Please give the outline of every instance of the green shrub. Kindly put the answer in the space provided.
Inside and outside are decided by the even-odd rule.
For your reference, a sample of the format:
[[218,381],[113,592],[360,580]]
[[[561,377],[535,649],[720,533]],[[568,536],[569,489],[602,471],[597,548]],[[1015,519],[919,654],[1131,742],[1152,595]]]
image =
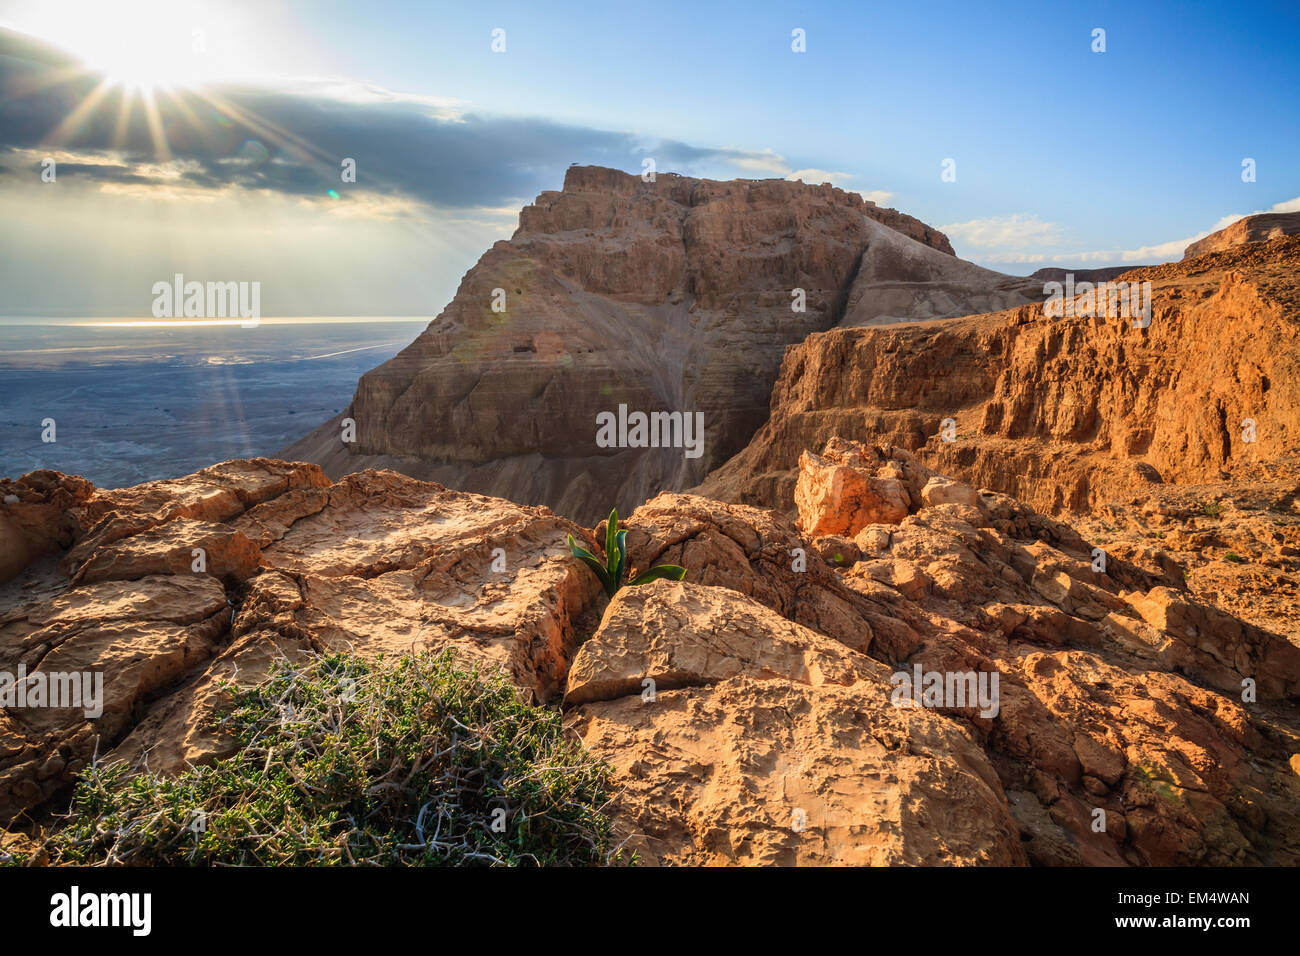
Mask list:
[[[623,579],[626,568],[626,543],[627,531],[617,530],[619,520],[616,508],[611,511],[606,523],[605,564],[589,551],[576,544],[572,534],[568,535],[568,545],[572,554],[580,559],[592,569],[600,580],[608,596],[612,598],[623,585]],[[679,581],[684,578],[686,571],[683,567],[674,565],[660,565],[649,569],[633,577],[627,584],[633,586],[660,579]]]
[[235,755],[172,777],[130,773],[125,763],[90,768],[75,787],[70,814],[43,841],[52,863],[299,865],[557,865],[618,863],[605,813],[607,770],[565,732],[559,712],[526,704],[504,676],[459,668],[451,651],[372,663],[350,655],[315,657],[304,664],[276,663],[268,680],[253,689],[232,689],[233,706],[218,723],[242,745]]

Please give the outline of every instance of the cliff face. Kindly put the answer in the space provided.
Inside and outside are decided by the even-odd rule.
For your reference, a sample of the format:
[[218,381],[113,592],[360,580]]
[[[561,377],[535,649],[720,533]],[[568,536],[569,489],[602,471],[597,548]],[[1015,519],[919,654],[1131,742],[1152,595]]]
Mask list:
[[[922,460],[967,482],[1016,496],[1046,512],[1081,512],[1164,482],[1202,482],[1281,454],[1300,440],[1300,355],[1294,346],[1300,286],[1295,277],[1300,258],[1300,236],[1234,247],[1226,253],[1126,273],[1120,281],[1152,283],[1152,320],[1144,330],[1125,317],[1048,317],[1040,304],[941,324],[831,330],[788,350],[772,398],[770,418],[745,450],[703,482],[701,492],[732,500],[791,510],[799,455],[836,436],[888,442],[916,451]],[[953,441],[942,441],[941,422],[955,419]],[[1247,418],[1254,422],[1253,441],[1245,440]]]
[[1184,259],[1191,259],[1213,253],[1222,252],[1241,244],[1265,241],[1287,235],[1300,234],[1300,212],[1259,214],[1245,217],[1218,231],[1188,246],[1184,254]]
[[[387,467],[461,488],[549,506],[592,522],[616,503],[628,507],[659,491],[692,485],[739,450],[764,419],[783,348],[829,327],[968,314],[1030,301],[1033,287],[955,258],[945,236],[910,217],[837,189],[779,180],[716,182],[661,173],[653,183],[608,168],[571,167],[562,192],[546,192],[522,211],[515,237],[496,244],[465,277],[453,301],[409,348],[362,378],[350,408],[283,453],[319,463],[333,476],[365,467]],[[702,455],[688,458],[680,448],[601,447],[596,440],[596,416],[627,411],[702,413],[706,435]],[[341,419],[355,420],[355,443],[341,442]],[[795,289],[805,290],[806,310],[793,309]]]

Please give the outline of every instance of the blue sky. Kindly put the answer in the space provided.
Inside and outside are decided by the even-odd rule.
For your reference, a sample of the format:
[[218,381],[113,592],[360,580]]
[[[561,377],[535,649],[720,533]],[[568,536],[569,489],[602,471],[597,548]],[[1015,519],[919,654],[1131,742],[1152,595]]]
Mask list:
[[[293,100],[244,98],[302,136],[332,140],[322,151],[358,155],[363,170],[383,170],[383,201],[351,205],[345,231],[309,182],[300,196],[286,180],[241,183],[244,217],[273,215],[280,229],[316,237],[304,253],[285,246],[276,262],[301,295],[280,301],[282,313],[323,309],[326,302],[387,312],[436,312],[487,244],[512,232],[518,207],[541,189],[558,187],[569,162],[595,162],[639,172],[643,156],[655,156],[660,169],[721,178],[778,176],[833,181],[946,230],[959,255],[1004,271],[1178,259],[1183,245],[1235,216],[1268,209],[1300,209],[1300,3],[1066,3],[726,3],[592,4],[373,2],[141,2],[123,43],[149,42],[163,63],[187,48],[190,27],[205,32],[205,81],[292,92]],[[120,226],[127,242],[158,250],[155,272],[173,267],[161,203],[184,200],[160,177],[129,195],[149,208],[135,223],[124,185],[77,200]],[[114,26],[93,23],[98,0],[81,17],[37,4],[0,0],[0,22],[95,62]],[[348,249],[366,275],[391,267],[383,282],[354,296],[307,278],[313,261]],[[247,268],[238,219],[230,221],[193,255],[208,268]],[[49,216],[50,194],[27,190],[44,205],[13,213],[37,231],[36,245],[60,245]],[[106,146],[87,132],[65,138],[70,160]],[[34,287],[0,308],[55,308]],[[27,162],[48,140],[1,141]],[[220,156],[194,154],[208,181],[223,165]],[[807,52],[791,52],[791,30],[805,30]],[[955,159],[956,182],[941,182],[941,162]],[[1242,182],[1242,160],[1255,159],[1256,182]],[[495,28],[505,29],[505,53],[490,49]],[[1105,29],[1105,53],[1093,52],[1095,28]],[[393,213],[403,196],[424,211]]]
[[[402,4],[375,6],[376,15],[352,23],[346,2],[320,6],[305,33],[319,49],[346,49],[340,68],[386,85],[466,98],[485,110],[528,113],[710,145],[773,150],[794,169],[812,168],[852,174],[837,185],[892,193],[891,203],[935,225],[1017,215],[1056,225],[1059,243],[1031,243],[1034,251],[1130,249],[1180,239],[1207,228],[1225,215],[1255,211],[1300,195],[1300,4],[1081,3],[724,4],[671,3],[625,12],[592,13],[581,4],[476,4],[461,14]],[[508,54],[493,58],[485,38],[494,26],[507,28]],[[408,43],[392,46],[392,22],[399,17],[410,26]],[[807,53],[790,52],[790,29],[807,31]],[[957,159],[957,182],[940,183],[940,162]],[[1257,159],[1257,181],[1240,181],[1244,157]],[[1092,52],[1092,29],[1106,29],[1106,52]],[[957,240],[968,257],[980,248]]]

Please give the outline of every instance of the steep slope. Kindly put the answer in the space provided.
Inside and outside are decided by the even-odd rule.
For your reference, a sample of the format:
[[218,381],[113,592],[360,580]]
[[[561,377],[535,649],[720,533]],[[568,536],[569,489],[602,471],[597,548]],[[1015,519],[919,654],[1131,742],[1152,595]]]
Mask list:
[[[616,502],[628,507],[660,490],[692,485],[739,450],[765,418],[783,348],[837,324],[858,325],[967,314],[1031,301],[1042,285],[1012,279],[955,258],[945,237],[917,220],[832,187],[777,180],[717,182],[660,173],[654,182],[603,167],[573,167],[561,192],[546,192],[522,211],[514,238],[496,244],[465,277],[453,301],[411,346],[362,378],[350,408],[282,453],[320,463],[332,477],[365,467],[387,467],[457,487],[545,505],[590,522]],[[629,411],[703,414],[704,444],[689,458],[681,447],[603,447],[597,443],[596,415]],[[355,421],[355,442],[343,441],[343,420]]]
[[[1300,237],[1282,237],[1199,258],[1125,273],[1120,281],[1152,283],[1152,320],[1146,329],[1123,317],[1047,316],[1042,304],[936,324],[829,330],[788,349],[773,395],[769,420],[745,449],[700,485],[701,494],[791,510],[799,455],[835,436],[887,442],[913,450],[927,463],[972,484],[1011,494],[1048,513],[1081,512],[1140,493],[1161,482],[1203,482],[1276,457],[1295,446],[1300,434],[1300,351],[1296,347]],[[950,417],[956,424],[945,442],[940,425]]]

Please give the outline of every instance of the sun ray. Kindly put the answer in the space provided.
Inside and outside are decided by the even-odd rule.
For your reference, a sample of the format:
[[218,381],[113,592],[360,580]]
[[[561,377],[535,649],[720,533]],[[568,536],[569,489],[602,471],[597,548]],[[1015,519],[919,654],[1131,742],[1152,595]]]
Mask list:
[[161,121],[152,89],[141,90],[141,99],[156,157],[165,161],[171,160],[172,156]]
[[101,99],[114,87],[109,78],[105,77],[67,117],[45,138],[46,142],[55,145],[62,145],[67,141],[63,138],[73,135],[81,124],[91,115]]
[[120,101],[118,115],[113,135],[112,144],[116,150],[125,146],[127,130],[132,110],[133,100],[123,89]]
[[[158,35],[133,30],[124,42],[101,46],[105,31],[95,28],[91,19],[78,18],[78,32],[89,66],[77,72],[61,68],[54,83],[81,76],[96,84],[46,138],[49,145],[66,145],[102,110],[110,115],[102,121],[110,126],[113,150],[139,149],[140,118],[157,162],[169,163],[190,153],[189,143],[201,141],[222,151],[228,150],[227,137],[232,128],[243,128],[246,137],[271,150],[277,157],[315,170],[326,181],[337,177],[338,158],[300,134],[291,131],[259,113],[240,97],[239,88],[215,87],[194,81],[199,75],[184,47],[178,45],[174,17],[152,27]],[[141,8],[171,15],[166,0],[139,0]],[[161,46],[172,51],[160,59],[136,56],[137,52]],[[369,185],[383,193],[393,186],[376,177]],[[111,90],[121,98],[115,103],[108,97]],[[327,190],[336,201],[340,194]],[[142,116],[135,115],[138,101]]]
[[277,126],[270,121],[238,106],[214,91],[195,89],[195,93],[224,114],[247,127],[258,135],[291,154],[296,159],[303,161],[331,162],[333,158],[310,142]]
[[[295,160],[305,163],[315,163],[320,167],[320,171],[331,175],[337,172],[335,165],[336,158],[307,139],[292,133],[251,111],[237,105],[215,91],[196,88],[190,91],[227,116],[245,126],[257,135],[290,154]],[[380,178],[374,178],[375,186],[393,185]]]
[[208,127],[202,124],[199,118],[184,99],[184,91],[173,91],[166,91],[168,103],[179,112],[189,127],[193,129],[204,142],[211,147],[217,140]]

